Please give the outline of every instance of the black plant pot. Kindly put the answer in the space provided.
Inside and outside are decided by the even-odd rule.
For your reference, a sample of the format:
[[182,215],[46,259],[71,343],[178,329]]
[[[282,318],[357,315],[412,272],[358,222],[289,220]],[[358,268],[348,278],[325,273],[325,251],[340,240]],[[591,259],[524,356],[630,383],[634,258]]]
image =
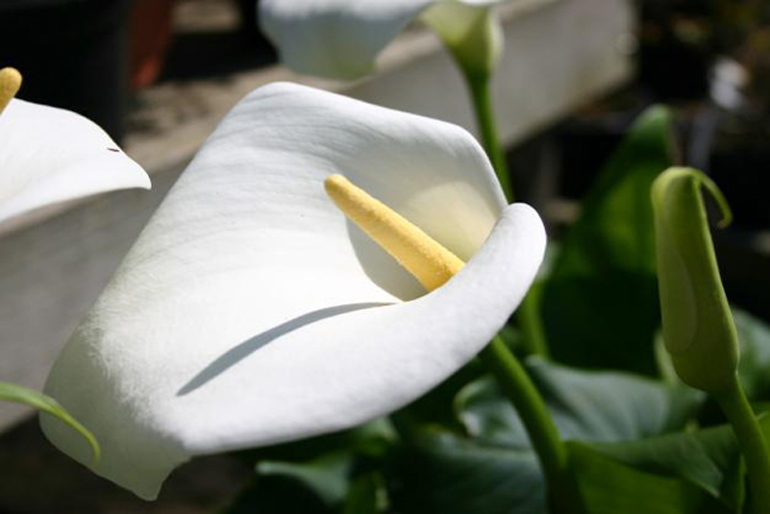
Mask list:
[[131,0],[3,0],[0,4],[0,66],[13,66],[20,70],[24,78],[19,98],[69,109],[84,115],[99,124],[115,139],[120,139],[124,129],[124,117],[127,100],[127,21]]

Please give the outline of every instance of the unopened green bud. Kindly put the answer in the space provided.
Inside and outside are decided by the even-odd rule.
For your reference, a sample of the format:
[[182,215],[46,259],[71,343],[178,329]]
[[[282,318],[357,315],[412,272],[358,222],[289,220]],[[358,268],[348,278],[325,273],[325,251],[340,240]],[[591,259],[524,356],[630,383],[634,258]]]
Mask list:
[[470,75],[479,76],[488,76],[493,72],[502,53],[503,35],[501,24],[495,11],[489,7],[474,6],[459,2],[442,2],[424,12],[422,20],[434,30],[462,68]]
[[726,201],[714,182],[701,172],[686,168],[671,168],[660,175],[652,185],[652,200],[655,224],[658,275],[665,347],[671,356],[675,371],[686,384],[712,394],[719,394],[734,383],[739,354],[737,334],[720,277],[701,191],[702,187],[713,195],[723,214],[720,226],[730,223],[731,214]]

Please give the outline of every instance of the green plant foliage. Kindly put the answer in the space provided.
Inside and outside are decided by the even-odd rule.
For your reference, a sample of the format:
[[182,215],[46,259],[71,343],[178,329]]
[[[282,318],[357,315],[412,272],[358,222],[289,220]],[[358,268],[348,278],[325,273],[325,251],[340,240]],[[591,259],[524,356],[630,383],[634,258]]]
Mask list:
[[[261,460],[257,465],[257,477],[253,485],[227,513],[255,512],[324,514],[333,512],[352,513],[464,513],[468,512],[546,514],[545,485],[540,467],[518,416],[489,377],[482,376],[457,389],[452,403],[455,420],[447,425],[426,417],[408,416],[395,423],[401,437],[395,436],[389,423],[383,419],[356,430],[316,439],[318,451],[312,455],[302,444],[284,445],[263,452],[277,457],[277,449],[297,459],[293,461]],[[627,373],[575,370],[531,356],[524,364],[544,397],[570,452],[571,463],[588,508],[587,514],[644,513],[715,514],[740,511],[745,501],[744,472],[733,431],[727,426],[688,431],[688,426],[705,395],[677,383],[670,384]],[[763,428],[770,437],[770,417],[762,419]],[[753,328],[767,329],[761,323]]]
[[342,451],[326,455],[309,462],[297,463],[274,461],[262,461],[256,464],[256,470],[258,477],[279,476],[301,483],[308,490],[314,492],[325,505],[331,508],[342,503],[348,492],[350,475],[353,462],[352,452]]
[[545,286],[541,307],[551,353],[555,360],[574,366],[616,368],[654,375],[656,369],[652,341],[660,322],[655,266],[653,216],[649,193],[653,180],[672,164],[671,115],[664,107],[652,107],[640,117],[625,140],[606,165],[582,206],[581,215],[564,239],[558,256]]
[[[501,395],[495,382],[484,376],[461,389],[454,400],[455,414],[464,431],[458,432],[432,425],[414,432],[398,455],[392,496],[397,512],[443,512],[536,513],[545,512],[545,487],[539,465],[520,420],[508,401]],[[563,437],[595,441],[618,441],[657,435],[682,428],[702,401],[702,395],[682,386],[669,386],[646,378],[615,372],[585,372],[556,365],[531,357],[524,363],[545,399]]]
[[376,514],[385,511],[387,505],[381,499],[385,497],[384,483],[382,477],[377,473],[370,473],[359,477],[351,484],[344,504],[343,514]]
[[726,511],[717,503],[707,496],[705,492],[685,481],[669,476],[663,476],[645,472],[623,464],[606,456],[585,445],[574,443],[567,443],[573,469],[577,477],[579,486],[585,500],[589,514],[718,514]]
[[328,507],[313,489],[308,489],[304,483],[291,477],[272,475],[273,476],[259,477],[255,478],[252,484],[248,487],[226,508],[220,511],[224,514],[250,514],[259,513],[282,514],[332,514],[337,511]]
[[[739,512],[744,503],[745,497],[744,479],[745,471],[742,466],[736,438],[730,426],[723,425],[716,427],[665,435],[640,440],[611,443],[579,443],[614,460],[639,470],[663,476],[680,478],[706,492],[733,512]],[[765,416],[760,420],[762,429],[766,437],[770,436],[770,418]]]
[[738,368],[739,377],[748,397],[753,401],[770,401],[770,327],[761,320],[733,306],[732,311],[737,331],[740,348],[740,358]]
[[228,514],[243,514],[257,512],[264,512],[274,514],[292,514],[300,512],[307,514],[329,514],[338,512],[350,492],[355,455],[352,449],[343,448],[303,462],[261,460],[255,466],[255,479],[224,512]]
[[81,424],[73,417],[54,399],[34,390],[14,384],[5,382],[0,382],[0,401],[6,401],[16,403],[24,404],[55,417],[68,425],[78,432],[87,442],[92,450],[94,464],[98,462],[100,455],[100,450],[98,442],[91,432]]
[[449,432],[429,430],[414,438],[398,457],[394,471],[397,477],[391,491],[396,512],[420,514],[428,513],[461,514],[476,512],[487,514],[545,514],[545,486],[538,462],[533,452],[526,448],[520,449],[508,447],[479,440],[472,440]]
[[[674,431],[682,428],[701,404],[704,395],[683,386],[669,386],[643,377],[617,372],[594,372],[580,371],[549,363],[536,358],[530,358],[525,365],[548,405],[562,438],[589,441],[613,441],[637,439]],[[496,383],[487,377],[471,384],[459,393],[456,399],[457,415],[471,435],[497,443],[519,448],[529,447],[528,437],[516,412],[500,393]]]
[[[396,437],[388,419],[381,418],[351,430],[245,452],[238,452],[238,456],[246,462],[256,462],[254,480],[224,512],[228,514],[241,514],[256,512],[275,514],[324,514],[342,512],[351,503],[362,509],[372,494],[377,503],[370,507],[380,509],[385,490],[382,483],[373,477],[370,468],[380,463],[389,453]],[[376,481],[375,491],[366,488],[372,485],[366,483],[365,477]]]

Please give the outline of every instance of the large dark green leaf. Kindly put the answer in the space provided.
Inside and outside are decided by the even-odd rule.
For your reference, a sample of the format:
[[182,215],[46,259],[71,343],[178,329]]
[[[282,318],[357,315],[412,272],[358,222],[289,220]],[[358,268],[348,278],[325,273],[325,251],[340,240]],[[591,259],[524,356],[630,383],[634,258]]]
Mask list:
[[581,443],[567,443],[572,465],[589,514],[718,514],[726,511],[702,490],[686,481],[670,476],[662,476],[640,470],[617,461]]
[[[742,465],[736,440],[731,426],[720,426],[689,432],[664,435],[641,440],[610,443],[589,443],[583,445],[616,461],[632,467],[638,470],[663,476],[679,478],[701,489],[733,511],[741,511],[745,497],[744,480],[745,472]],[[770,417],[764,416],[759,420],[766,437],[770,437]]]
[[[429,512],[539,513],[545,510],[544,484],[537,459],[530,447],[528,437],[515,411],[489,378],[480,378],[462,389],[455,399],[455,413],[465,431],[461,433],[435,428],[420,431],[400,453],[396,470],[397,486],[393,492],[397,509],[404,512]],[[548,363],[531,357],[525,364],[546,401],[563,436],[594,441],[614,441],[660,434],[681,428],[701,401],[702,395],[686,388],[666,385],[649,379],[626,374],[579,371]]]
[[[691,458],[683,454],[688,448],[687,444],[677,449],[666,462],[666,447],[653,448],[653,455],[645,457],[644,449],[613,452],[612,447],[622,448],[626,443],[589,444],[577,442],[567,442],[572,465],[589,514],[717,514],[737,511],[726,505],[741,506],[743,493],[742,476],[734,444],[725,449],[722,439],[730,428],[722,427],[714,434],[708,430],[702,441],[689,447],[701,451]],[[397,510],[406,513],[463,513],[467,512],[540,514],[546,513],[544,487],[537,462],[533,454],[524,449],[519,450],[494,445],[481,439],[469,440],[445,432],[424,435],[402,461],[398,473],[403,485],[395,494]],[[685,442],[691,435],[677,434],[678,441]],[[692,437],[700,439],[696,432]]]
[[297,482],[316,495],[327,507],[331,508],[341,504],[348,493],[353,462],[353,453],[346,451],[342,451],[325,455],[309,462],[297,463],[278,461],[262,461],[257,464],[256,469],[258,479],[269,476],[286,478],[291,481]]
[[348,494],[346,498],[342,514],[376,514],[387,511],[387,502],[382,499],[386,497],[386,491],[384,482],[379,473],[373,472],[361,476],[355,479],[350,486]]
[[370,461],[381,461],[395,442],[396,435],[389,421],[383,417],[364,425],[346,431],[244,452],[238,452],[238,456],[247,462],[257,461],[255,467],[255,479],[228,508],[225,512],[229,514],[260,512],[275,514],[328,514],[339,511],[349,502],[353,502],[358,506],[365,504],[371,483],[360,479],[359,475],[369,476]]
[[480,513],[489,514],[545,514],[545,500],[544,485],[539,466],[534,454],[528,449],[516,449],[461,437],[450,433],[429,431],[412,441],[411,445],[400,455],[395,468],[396,479],[391,480],[394,505],[398,512],[421,514],[433,513],[452,514]]
[[625,441],[621,443],[593,443],[590,448],[615,460],[644,471],[672,477],[680,477],[701,488],[716,498],[722,498],[726,505],[734,509],[738,508],[743,502],[742,475],[740,471],[739,456],[730,427],[718,427],[690,433],[681,433],[634,441]]
[[94,463],[99,460],[100,450],[97,440],[89,430],[81,424],[54,399],[34,390],[14,384],[5,382],[0,382],[0,401],[5,401],[24,404],[55,417],[70,426],[84,438],[92,449],[93,459]]
[[752,401],[765,401],[770,400],[770,326],[759,319],[739,309],[733,308],[733,316],[738,333],[741,352],[738,371],[743,386],[747,394]]
[[672,164],[672,143],[670,137],[671,114],[663,107],[652,107],[641,116],[626,139],[607,164],[583,204],[580,217],[566,235],[543,294],[542,311],[552,356],[558,361],[581,367],[606,367],[630,370],[646,374],[655,374],[655,364],[652,347],[653,336],[660,324],[655,265],[653,220],[650,198],[650,187],[656,176]]
[[231,504],[221,511],[224,514],[252,514],[259,513],[282,514],[332,514],[336,511],[328,507],[324,502],[312,489],[308,489],[303,482],[279,475],[256,478],[252,484],[241,492]]
[[[678,430],[691,418],[703,399],[703,395],[685,386],[664,384],[647,378],[619,372],[593,372],[576,370],[546,362],[536,358],[531,358],[525,363],[529,372],[547,403],[563,438],[587,441],[615,441],[642,438]],[[529,447],[528,439],[519,417],[508,401],[502,396],[496,383],[486,377],[473,383],[459,393],[456,400],[456,412],[470,434],[516,448]]]

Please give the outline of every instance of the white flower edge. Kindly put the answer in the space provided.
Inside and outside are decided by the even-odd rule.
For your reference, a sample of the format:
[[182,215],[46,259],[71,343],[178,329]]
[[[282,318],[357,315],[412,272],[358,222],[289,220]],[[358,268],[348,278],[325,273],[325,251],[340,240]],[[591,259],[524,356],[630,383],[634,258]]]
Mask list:
[[82,116],[70,111],[16,99],[12,99],[0,115],[0,225],[19,215],[49,205],[73,200],[109,191],[132,188],[150,189],[150,179],[142,168],[122,152],[117,145],[99,126]]
[[[67,344],[52,371],[45,389],[97,436],[103,451],[96,472],[148,499],[155,497],[168,473],[192,456],[279,443],[355,426],[405,405],[442,381],[476,354],[495,334],[521,300],[533,280],[544,253],[545,231],[536,212],[522,203],[507,207],[489,162],[476,141],[466,131],[449,124],[377,107],[333,94],[289,84],[273,84],[253,92],[227,116],[174,187],[94,307]],[[414,280],[347,221],[324,193],[323,181],[330,173],[342,173],[425,230],[469,263],[454,279],[432,293],[420,297]],[[71,433],[43,417],[42,428],[52,443],[85,464],[90,450]]]
[[472,11],[481,12],[505,0],[261,0],[259,7],[259,20],[262,31],[277,47],[282,62],[297,72],[324,77],[348,80],[364,76],[372,72],[377,56],[409,23],[423,13],[427,14],[432,26],[441,34],[456,39],[475,22]]

